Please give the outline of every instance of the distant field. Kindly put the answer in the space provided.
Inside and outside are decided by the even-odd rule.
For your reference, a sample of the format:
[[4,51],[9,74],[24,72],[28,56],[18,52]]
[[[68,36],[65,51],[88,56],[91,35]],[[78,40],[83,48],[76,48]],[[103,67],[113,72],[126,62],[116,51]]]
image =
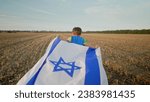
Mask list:
[[[109,84],[149,84],[150,86],[150,35],[143,35],[127,34],[129,35],[123,34],[94,34],[90,33],[92,34],[83,34],[83,35],[88,41],[88,45],[92,47],[100,47],[101,49],[103,64],[107,74],[109,82]],[[30,69],[34,66],[34,65],[41,57],[44,53],[48,45],[52,39],[58,35],[63,39],[66,40],[70,35],[66,33],[64,34],[57,33],[53,34],[49,33],[24,33],[20,32],[16,33],[6,33],[2,32],[4,33],[0,33],[0,84],[16,84],[21,77]]]

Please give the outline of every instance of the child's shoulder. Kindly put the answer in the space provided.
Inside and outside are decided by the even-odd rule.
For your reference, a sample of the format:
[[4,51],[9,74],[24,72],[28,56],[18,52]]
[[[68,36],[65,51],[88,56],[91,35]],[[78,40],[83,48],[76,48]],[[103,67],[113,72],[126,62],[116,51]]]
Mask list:
[[70,37],[68,37],[67,41],[71,41],[72,37],[71,35]]
[[79,38],[85,40],[87,40],[85,38],[81,36],[77,36],[73,35],[74,36],[71,36],[67,39],[70,40],[75,38]]

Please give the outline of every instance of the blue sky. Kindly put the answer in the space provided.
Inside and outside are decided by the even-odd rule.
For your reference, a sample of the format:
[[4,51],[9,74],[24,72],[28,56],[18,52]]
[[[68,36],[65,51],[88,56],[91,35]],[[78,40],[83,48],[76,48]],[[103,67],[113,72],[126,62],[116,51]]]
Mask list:
[[43,30],[66,31],[70,30],[75,26],[80,26],[84,31],[95,30],[106,30],[127,29],[145,29],[150,28],[150,0],[0,0],[0,30]]

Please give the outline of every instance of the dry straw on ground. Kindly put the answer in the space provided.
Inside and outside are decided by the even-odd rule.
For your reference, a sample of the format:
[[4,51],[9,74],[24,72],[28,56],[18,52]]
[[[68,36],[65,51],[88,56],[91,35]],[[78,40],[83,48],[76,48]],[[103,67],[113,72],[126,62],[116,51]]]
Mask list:
[[[100,47],[101,49],[102,56],[104,68],[106,69],[107,77],[108,75],[109,84],[150,84],[150,35],[141,35],[127,34],[129,35],[121,34],[83,34],[83,35],[88,41],[88,46],[96,47]],[[57,33],[53,34],[49,33],[27,33],[19,32],[17,33],[0,33],[0,84],[16,84],[21,77],[30,69],[31,69],[44,53],[48,45],[52,39],[58,35],[60,35],[61,38],[65,40],[71,35],[67,34],[61,34]]]

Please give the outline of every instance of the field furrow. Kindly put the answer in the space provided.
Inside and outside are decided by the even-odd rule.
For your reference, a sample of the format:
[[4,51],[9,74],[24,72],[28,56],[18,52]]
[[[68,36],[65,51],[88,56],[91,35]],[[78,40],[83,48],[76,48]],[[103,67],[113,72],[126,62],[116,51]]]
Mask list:
[[[150,43],[150,35],[139,35],[127,34],[129,35],[121,34],[83,34],[83,38],[84,36],[88,41],[87,46],[94,47],[96,48],[99,47],[101,48],[102,58],[103,64],[107,74],[109,82],[109,84],[150,84]],[[65,34],[57,33],[53,34],[49,33],[31,33],[22,32],[18,33],[0,33],[0,84],[16,84],[21,77],[34,66],[41,57],[44,54],[47,47],[52,39],[59,35],[61,39],[66,40],[72,34],[63,33]]]

